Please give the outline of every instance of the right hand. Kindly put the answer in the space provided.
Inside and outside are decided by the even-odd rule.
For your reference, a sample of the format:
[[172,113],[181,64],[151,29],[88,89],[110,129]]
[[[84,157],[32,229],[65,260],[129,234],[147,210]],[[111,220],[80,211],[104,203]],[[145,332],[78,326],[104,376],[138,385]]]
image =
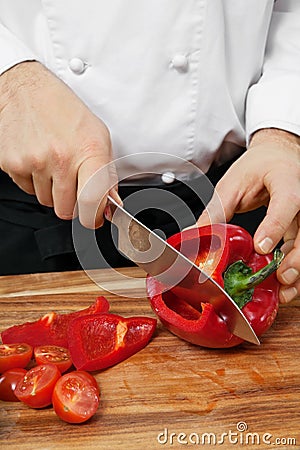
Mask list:
[[[103,213],[109,188],[117,183],[115,173],[112,181],[110,171],[103,170],[101,183],[92,183],[78,195],[91,176],[111,162],[111,144],[109,131],[103,122],[92,113],[70,88],[38,62],[24,62],[12,68],[0,76],[0,166],[22,190],[29,194],[34,194],[42,205],[53,207],[57,216],[62,219],[70,219],[74,217],[74,209],[78,197],[78,212],[80,223],[89,228],[95,228],[103,225]],[[113,188],[110,193],[115,196]]]

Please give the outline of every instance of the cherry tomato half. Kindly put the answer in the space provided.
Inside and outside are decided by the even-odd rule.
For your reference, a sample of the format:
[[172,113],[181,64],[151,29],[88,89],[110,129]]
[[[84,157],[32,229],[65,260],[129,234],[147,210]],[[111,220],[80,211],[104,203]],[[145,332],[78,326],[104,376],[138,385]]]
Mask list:
[[17,402],[19,400],[15,395],[14,391],[18,382],[23,378],[27,371],[22,368],[15,368],[5,371],[0,377],[0,400],[5,401]]
[[44,345],[42,346],[38,346],[34,348],[34,354],[36,362],[38,365],[50,363],[54,364],[57,366],[61,373],[63,373],[68,370],[72,366],[72,362],[69,351],[67,348],[51,345]]
[[100,389],[97,381],[95,377],[90,373],[85,371],[77,370],[73,372],[74,374],[75,372],[78,377],[82,377],[85,382],[88,382],[97,389],[99,396],[100,394]]
[[45,364],[36,366],[29,370],[18,383],[15,390],[15,394],[18,399],[33,408],[42,408],[50,405],[52,401],[52,393],[55,385],[61,374],[58,368],[53,364]]
[[52,398],[53,407],[57,415],[63,420],[70,423],[81,423],[86,421],[95,414],[98,408],[100,400],[99,392],[99,388],[92,384],[91,375],[81,371],[77,374],[77,370],[63,375],[56,383],[53,393]]
[[22,368],[26,367],[30,360],[32,356],[33,350],[31,346],[25,343],[15,343],[13,344],[0,344],[0,373],[3,373],[8,370],[14,368]]

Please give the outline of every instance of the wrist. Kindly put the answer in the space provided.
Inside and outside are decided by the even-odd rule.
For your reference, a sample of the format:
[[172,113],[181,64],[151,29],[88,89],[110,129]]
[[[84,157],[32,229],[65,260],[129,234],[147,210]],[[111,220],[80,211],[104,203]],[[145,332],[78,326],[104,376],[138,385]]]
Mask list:
[[3,73],[0,77],[0,109],[2,109],[9,100],[17,94],[24,87],[27,89],[29,85],[31,88],[39,84],[38,82],[42,80],[45,75],[48,71],[42,64],[36,61],[24,61],[12,67]]
[[249,144],[249,148],[257,145],[267,143],[281,144],[286,145],[297,148],[300,150],[300,137],[295,134],[281,129],[273,128],[264,128],[266,129],[261,129],[257,131],[253,134]]

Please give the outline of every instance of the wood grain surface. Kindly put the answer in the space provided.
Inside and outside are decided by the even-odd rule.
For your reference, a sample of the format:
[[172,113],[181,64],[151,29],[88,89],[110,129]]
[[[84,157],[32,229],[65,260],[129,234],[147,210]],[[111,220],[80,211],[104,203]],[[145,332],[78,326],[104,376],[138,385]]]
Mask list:
[[[298,299],[287,306],[281,307],[275,324],[263,337],[261,346],[244,344],[237,348],[226,350],[209,350],[194,346],[175,337],[158,324],[157,331],[153,339],[147,347],[127,360],[111,368],[95,374],[101,390],[101,405],[95,416],[89,421],[80,425],[72,425],[62,422],[50,407],[42,410],[34,410],[20,403],[0,402],[0,449],[114,449],[181,449],[185,448],[256,449],[300,449],[300,365],[299,358],[300,336],[300,303]],[[111,303],[111,311],[125,316],[153,314],[146,298],[143,275],[139,269],[127,268],[113,274],[101,272],[102,279],[106,280],[105,291],[91,281],[84,272],[71,272],[0,277],[0,331],[11,325],[33,320],[50,311],[68,312],[87,307],[99,295],[105,295]],[[118,273],[125,276],[119,281]]]

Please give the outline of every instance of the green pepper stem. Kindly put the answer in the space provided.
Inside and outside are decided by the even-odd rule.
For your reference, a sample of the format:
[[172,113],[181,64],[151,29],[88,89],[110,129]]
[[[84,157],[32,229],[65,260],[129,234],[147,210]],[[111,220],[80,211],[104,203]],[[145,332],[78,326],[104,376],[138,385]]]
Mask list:
[[268,264],[264,267],[255,273],[247,277],[242,281],[241,280],[240,289],[243,290],[249,289],[253,288],[259,284],[263,281],[270,275],[277,270],[280,264],[284,257],[284,255],[282,251],[278,249],[277,248],[274,252],[273,260]]
[[253,274],[251,267],[249,267],[241,260],[235,262],[229,266],[224,274],[224,289],[233,299],[240,308],[252,300],[254,288],[263,281],[270,275],[277,270],[284,256],[280,249],[276,249],[274,252],[273,260],[267,265],[255,273]]

